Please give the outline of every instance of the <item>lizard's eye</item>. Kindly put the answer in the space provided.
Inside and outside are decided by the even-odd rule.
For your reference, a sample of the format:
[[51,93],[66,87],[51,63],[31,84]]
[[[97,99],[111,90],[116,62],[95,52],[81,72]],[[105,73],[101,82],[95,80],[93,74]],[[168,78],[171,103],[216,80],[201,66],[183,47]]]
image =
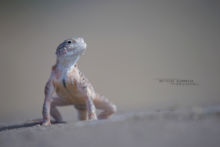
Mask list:
[[67,43],[70,44],[73,42],[69,40]]

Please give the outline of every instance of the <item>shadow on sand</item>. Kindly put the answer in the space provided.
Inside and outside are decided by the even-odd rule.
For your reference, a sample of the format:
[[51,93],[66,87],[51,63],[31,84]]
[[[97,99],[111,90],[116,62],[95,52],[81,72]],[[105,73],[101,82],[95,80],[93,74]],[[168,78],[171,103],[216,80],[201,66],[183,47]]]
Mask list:
[[[21,124],[18,124],[6,126],[0,126],[0,132],[7,130],[10,130],[22,128],[26,128],[35,126],[40,125],[43,123],[39,121],[37,122],[29,122]],[[56,123],[55,121],[51,121],[52,124],[60,124],[65,123],[67,122]]]

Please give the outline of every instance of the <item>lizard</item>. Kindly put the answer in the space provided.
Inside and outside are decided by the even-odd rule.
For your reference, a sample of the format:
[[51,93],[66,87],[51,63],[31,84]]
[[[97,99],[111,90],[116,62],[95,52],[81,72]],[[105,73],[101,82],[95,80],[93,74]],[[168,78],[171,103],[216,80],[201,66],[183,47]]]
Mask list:
[[[61,115],[57,108],[58,106],[62,106],[73,105],[76,109],[78,113],[78,119],[83,121],[84,120],[89,120],[106,119],[110,116],[117,111],[116,105],[109,101],[106,97],[99,94],[95,92],[93,85],[89,81],[79,69],[77,62],[79,60],[80,56],[84,54],[87,48],[87,45],[83,38],[80,37],[76,38],[72,38],[64,40],[61,44],[59,44],[56,50],[56,63],[52,67],[51,73],[49,78],[46,83],[44,93],[45,97],[44,100],[42,113],[43,119],[42,125],[46,126],[51,125],[51,115],[55,120],[55,122],[64,122]],[[102,110],[98,116],[96,114],[96,109],[100,109]]]

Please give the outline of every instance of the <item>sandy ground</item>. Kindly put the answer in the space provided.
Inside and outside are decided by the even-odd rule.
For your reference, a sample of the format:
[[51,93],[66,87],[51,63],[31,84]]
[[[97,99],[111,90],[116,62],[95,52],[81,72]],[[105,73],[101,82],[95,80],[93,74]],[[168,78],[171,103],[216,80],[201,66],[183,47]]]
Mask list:
[[188,147],[219,147],[220,143],[220,114],[219,107],[214,108],[207,108],[203,109],[199,108],[194,109],[162,110],[147,112],[137,112],[113,115],[113,117],[107,120],[89,121],[79,122],[81,121],[73,122],[69,122],[61,124],[54,124],[47,127],[41,126],[37,123],[30,122],[11,125],[7,126],[2,124],[0,128],[0,147],[31,147],[40,146],[44,147],[65,146],[76,146],[105,147],[112,147],[116,146],[125,147]]

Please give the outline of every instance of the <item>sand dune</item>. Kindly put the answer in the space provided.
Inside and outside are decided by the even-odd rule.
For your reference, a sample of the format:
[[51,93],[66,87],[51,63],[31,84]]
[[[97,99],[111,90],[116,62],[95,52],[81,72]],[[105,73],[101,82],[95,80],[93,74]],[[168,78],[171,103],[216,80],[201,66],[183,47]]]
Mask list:
[[122,146],[131,147],[136,147],[138,146],[143,147],[147,146],[152,147],[161,147],[159,146],[168,147],[208,147],[206,146],[214,147],[218,147],[220,143],[220,107],[211,107],[207,108],[193,108],[169,110],[162,110],[143,112],[135,112],[115,115],[108,120],[67,122],[60,124],[54,124],[48,127],[41,126],[37,123],[31,122],[12,125],[9,126],[5,125],[1,125],[0,130],[0,146],[4,147],[8,146],[12,147],[17,146],[42,146],[46,147],[63,146],[77,146],[104,147]]

